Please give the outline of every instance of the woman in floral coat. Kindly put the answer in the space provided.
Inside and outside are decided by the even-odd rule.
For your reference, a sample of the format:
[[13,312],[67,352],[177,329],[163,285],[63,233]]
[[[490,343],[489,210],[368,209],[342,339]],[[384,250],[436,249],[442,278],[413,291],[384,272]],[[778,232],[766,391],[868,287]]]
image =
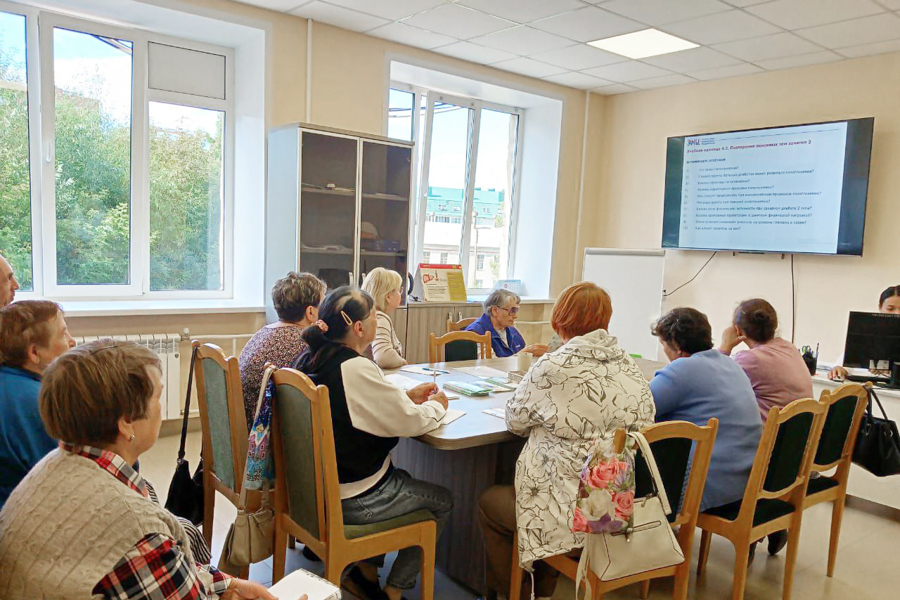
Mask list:
[[611,441],[617,428],[636,431],[654,423],[655,408],[648,383],[637,365],[606,330],[612,313],[610,298],[604,290],[589,282],[580,282],[564,290],[553,309],[551,324],[564,343],[562,347],[541,357],[530,370],[506,406],[507,427],[513,433],[528,438],[516,464],[515,486],[495,486],[487,490],[480,499],[479,517],[487,554],[487,583],[492,597],[498,592],[508,597],[511,566],[513,535],[517,530],[519,562],[527,569],[534,565],[535,596],[549,599],[555,589],[557,573],[539,561],[545,557],[567,553],[583,545],[582,535],[571,532],[580,474],[593,441],[600,438]]

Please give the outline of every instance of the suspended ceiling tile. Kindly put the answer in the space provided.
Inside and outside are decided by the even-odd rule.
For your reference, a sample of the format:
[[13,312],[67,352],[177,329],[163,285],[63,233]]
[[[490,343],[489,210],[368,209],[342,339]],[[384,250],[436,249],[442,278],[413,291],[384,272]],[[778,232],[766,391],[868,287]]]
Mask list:
[[426,49],[432,49],[441,46],[449,45],[458,41],[456,38],[446,36],[415,27],[399,22],[395,22],[366,32],[370,35],[408,45]]
[[673,74],[670,71],[637,61],[630,60],[626,62],[585,70],[587,74],[619,83],[625,83],[637,80],[664,76]]
[[737,10],[732,10],[667,25],[660,28],[669,33],[699,44],[708,45],[749,38],[780,32],[781,29],[745,12]]
[[526,23],[579,8],[584,7],[584,3],[578,0],[458,0],[460,4],[519,23]]
[[476,38],[472,42],[520,55],[527,55],[556,49],[572,45],[572,41],[568,39],[522,25]]
[[791,68],[811,65],[836,61],[843,57],[831,51],[822,51],[815,53],[756,62],[756,64],[761,67],[768,70],[774,70]]
[[540,20],[531,24],[533,27],[581,42],[587,42],[646,29],[645,25],[596,7],[586,7],[577,10]]
[[715,49],[746,61],[753,62],[811,53],[823,50],[820,46],[788,32],[784,32],[750,39],[714,45]]
[[481,64],[489,64],[505,60],[513,59],[517,55],[500,50],[479,45],[465,41],[461,41],[445,46],[439,47],[434,51],[464,60]]
[[464,40],[512,27],[514,23],[456,4],[442,4],[442,5],[405,19],[403,23],[459,39]]
[[749,7],[747,11],[785,29],[792,30],[839,22],[884,12],[884,8],[870,0],[775,0],[775,1]]
[[320,1],[313,1],[289,12],[293,14],[354,31],[366,31],[388,23],[388,20],[330,4]]
[[741,60],[706,47],[700,47],[642,59],[644,62],[676,72],[683,73],[690,71],[709,69],[737,64]]
[[601,4],[602,8],[648,25],[657,26],[730,10],[732,7],[718,0],[612,0]]
[[562,68],[551,65],[523,57],[513,59],[492,64],[491,66],[501,69],[533,77],[541,78],[566,72]]
[[900,39],[900,17],[892,13],[886,13],[867,17],[810,28],[797,30],[797,34],[822,46],[833,49],[859,45]]
[[581,43],[571,46],[531,55],[530,58],[576,71],[627,61],[626,57],[595,48]]
[[563,74],[546,77],[543,78],[548,81],[569,87],[580,89],[592,89],[606,85],[613,84],[613,82],[595,77],[582,73],[573,72],[563,73]]
[[752,74],[756,73],[763,72],[763,69],[748,63],[741,63],[741,64],[717,68],[691,72],[686,74],[698,80],[712,80]]

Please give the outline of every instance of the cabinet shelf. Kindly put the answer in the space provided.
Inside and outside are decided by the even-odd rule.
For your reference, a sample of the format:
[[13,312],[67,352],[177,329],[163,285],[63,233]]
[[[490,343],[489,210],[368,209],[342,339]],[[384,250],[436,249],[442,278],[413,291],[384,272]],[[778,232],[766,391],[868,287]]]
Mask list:
[[325,189],[307,185],[301,185],[301,193],[319,194],[323,195],[336,196],[351,198],[355,198],[356,193],[355,190],[339,190]]
[[346,248],[342,249],[331,249],[319,248],[301,247],[301,253],[323,254],[342,255],[353,255],[353,249]]
[[387,251],[378,251],[360,250],[361,255],[366,256],[403,256],[407,255],[405,251],[393,251],[395,252]]
[[401,202],[407,202],[410,200],[406,197],[394,194],[374,193],[363,193],[363,198],[369,200],[381,200]]

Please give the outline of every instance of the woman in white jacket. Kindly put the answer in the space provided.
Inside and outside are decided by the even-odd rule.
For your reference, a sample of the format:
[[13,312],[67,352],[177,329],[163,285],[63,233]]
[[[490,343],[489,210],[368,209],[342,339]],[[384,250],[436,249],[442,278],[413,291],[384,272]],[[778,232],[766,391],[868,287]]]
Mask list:
[[368,274],[363,282],[362,289],[368,293],[374,299],[376,311],[377,327],[375,338],[370,346],[371,357],[381,369],[394,369],[404,366],[407,362],[403,357],[403,350],[394,330],[392,319],[392,315],[402,302],[403,287],[403,277],[395,271],[377,267]]
[[580,473],[594,439],[611,439],[617,429],[639,430],[653,423],[655,410],[648,383],[637,365],[606,330],[612,313],[610,298],[604,290],[589,282],[580,282],[564,290],[553,309],[551,324],[564,343],[562,347],[541,357],[530,369],[506,407],[507,428],[513,433],[528,438],[516,464],[515,486],[493,486],[481,496],[479,517],[488,559],[487,582],[490,591],[508,596],[514,531],[519,533],[519,562],[526,568],[534,567],[535,596],[549,599],[555,589],[557,573],[539,561],[549,556],[565,554],[583,545],[582,534],[572,534],[571,529]]

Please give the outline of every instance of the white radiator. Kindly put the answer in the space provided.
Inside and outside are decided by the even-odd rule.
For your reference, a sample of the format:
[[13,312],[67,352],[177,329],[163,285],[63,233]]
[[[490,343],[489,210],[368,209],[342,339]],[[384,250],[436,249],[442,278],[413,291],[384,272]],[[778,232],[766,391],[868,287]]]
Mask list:
[[[120,341],[132,341],[148,348],[159,356],[161,365],[164,388],[160,399],[163,411],[163,419],[180,419],[183,415],[184,398],[181,389],[181,359],[180,344],[182,340],[181,334],[173,333],[164,334],[134,334],[110,336],[97,336],[75,337],[76,346],[100,339],[109,338]],[[200,416],[196,403],[192,401],[191,416]]]

